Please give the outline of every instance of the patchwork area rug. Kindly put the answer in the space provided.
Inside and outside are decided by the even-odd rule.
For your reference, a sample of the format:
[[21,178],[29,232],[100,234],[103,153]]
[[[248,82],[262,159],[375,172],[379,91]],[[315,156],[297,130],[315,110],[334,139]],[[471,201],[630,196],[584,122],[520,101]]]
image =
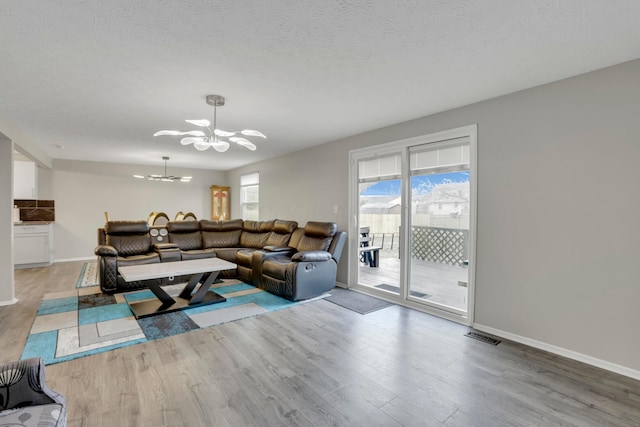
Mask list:
[[[179,334],[193,330],[258,315],[312,301],[328,296],[324,295],[316,298],[298,302],[289,301],[237,280],[226,280],[210,287],[228,300],[224,302],[135,320],[127,302],[156,298],[149,290],[114,295],[104,294],[96,287],[82,288],[67,292],[45,294],[27,340],[21,358],[42,357],[47,365],[53,364],[118,348]],[[176,296],[185,284],[162,287],[172,296]]]
[[95,262],[86,262],[83,266],[78,280],[76,284],[76,288],[90,287],[99,285],[97,263]]

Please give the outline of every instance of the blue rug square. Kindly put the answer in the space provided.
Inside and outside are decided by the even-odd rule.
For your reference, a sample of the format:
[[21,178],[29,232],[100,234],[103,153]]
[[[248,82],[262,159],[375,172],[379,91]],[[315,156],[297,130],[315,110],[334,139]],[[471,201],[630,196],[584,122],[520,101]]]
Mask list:
[[124,303],[117,304],[86,308],[78,310],[78,324],[83,325],[128,317],[133,315],[128,304]]
[[88,295],[84,295],[78,296],[78,309],[83,309],[87,308],[103,306],[107,305],[116,304],[116,300],[114,296],[107,294],[100,293],[98,294]]
[[138,323],[148,340],[154,340],[184,333],[192,330],[199,329],[199,326],[182,311],[177,311],[154,316],[138,319]]
[[69,297],[56,299],[44,300],[41,303],[39,309],[37,313],[38,316],[44,315],[53,314],[77,310],[78,306],[78,298],[74,296],[75,297]]

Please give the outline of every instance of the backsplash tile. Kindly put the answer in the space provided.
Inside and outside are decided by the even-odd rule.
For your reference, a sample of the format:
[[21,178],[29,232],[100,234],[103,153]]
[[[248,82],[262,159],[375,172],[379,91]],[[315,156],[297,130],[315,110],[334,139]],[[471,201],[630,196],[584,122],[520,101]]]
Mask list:
[[52,200],[26,200],[16,199],[13,204],[20,209],[20,221],[55,221],[55,202]]

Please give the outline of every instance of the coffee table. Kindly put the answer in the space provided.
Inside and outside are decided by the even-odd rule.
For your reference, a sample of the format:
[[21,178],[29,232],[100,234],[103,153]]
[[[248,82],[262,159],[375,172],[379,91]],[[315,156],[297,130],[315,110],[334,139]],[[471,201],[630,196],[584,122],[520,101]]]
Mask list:
[[[175,276],[192,275],[190,280],[175,299],[166,292],[159,284],[153,283],[148,286],[157,298],[138,301],[128,303],[137,319],[160,314],[227,301],[220,295],[208,289],[216,279],[221,270],[236,269],[236,264],[217,258],[200,259],[118,267],[118,271],[126,282],[152,279],[171,278]],[[210,273],[204,282],[193,292],[205,273]]]

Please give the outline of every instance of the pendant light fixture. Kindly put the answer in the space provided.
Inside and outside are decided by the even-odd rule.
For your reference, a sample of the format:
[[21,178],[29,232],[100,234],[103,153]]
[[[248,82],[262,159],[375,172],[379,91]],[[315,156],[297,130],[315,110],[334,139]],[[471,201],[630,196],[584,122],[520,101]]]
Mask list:
[[170,158],[166,156],[161,157],[164,161],[164,174],[162,175],[157,174],[153,174],[145,176],[136,174],[132,176],[140,179],[146,179],[152,181],[157,181],[172,182],[176,181],[185,182],[190,182],[192,178],[191,176],[180,177],[167,174],[167,162]]
[[154,136],[186,136],[180,140],[182,145],[188,145],[193,144],[196,150],[203,151],[211,147],[218,152],[226,152],[229,148],[231,143],[221,138],[228,138],[228,140],[255,152],[257,146],[244,137],[235,136],[238,134],[248,137],[254,137],[267,138],[264,134],[256,130],[226,131],[217,128],[217,107],[225,105],[225,97],[218,95],[206,95],[206,103],[214,107],[214,114],[213,129],[211,129],[211,123],[208,119],[186,120],[185,121],[196,126],[207,128],[208,133],[198,130],[187,131],[163,130],[156,132]]

